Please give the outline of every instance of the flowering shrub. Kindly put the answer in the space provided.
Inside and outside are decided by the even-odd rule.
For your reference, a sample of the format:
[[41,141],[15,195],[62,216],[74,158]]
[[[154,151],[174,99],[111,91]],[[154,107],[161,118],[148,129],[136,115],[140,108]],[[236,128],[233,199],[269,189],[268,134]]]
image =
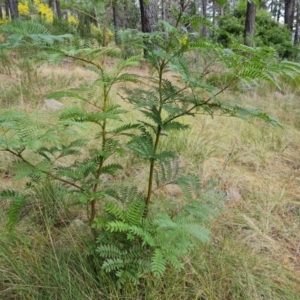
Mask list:
[[41,2],[41,0],[34,0],[34,3],[37,8],[37,9],[39,13],[45,21],[50,23],[53,22],[54,15],[50,7],[47,5]]
[[28,15],[30,14],[29,5],[28,1],[26,1],[23,3],[19,2],[18,5],[18,10],[20,15]]
[[6,19],[0,19],[0,26],[8,22],[8,20]]
[[110,41],[114,36],[114,32],[109,29],[107,31],[107,35]]
[[185,35],[180,39],[180,43],[183,47],[184,46],[187,44],[188,40],[188,37],[189,36]]
[[79,19],[68,12],[68,23],[75,25],[78,25],[79,23]]
[[[95,36],[97,36],[101,38],[102,41],[103,35],[103,31],[98,27],[94,24],[91,24],[91,33]],[[112,32],[108,27],[106,30],[106,37],[107,41],[111,41],[111,40],[114,36],[113,30]]]
[[102,33],[101,29],[96,26],[96,25],[92,23],[91,26],[91,30],[92,34],[97,35],[101,35],[101,37],[103,33]]

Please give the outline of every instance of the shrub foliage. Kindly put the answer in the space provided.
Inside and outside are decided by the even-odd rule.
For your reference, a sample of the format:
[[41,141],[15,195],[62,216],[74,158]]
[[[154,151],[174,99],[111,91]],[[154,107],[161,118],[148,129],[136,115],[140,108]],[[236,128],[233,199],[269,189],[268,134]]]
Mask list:
[[[199,178],[181,174],[176,153],[160,147],[161,140],[167,138],[169,131],[186,131],[189,127],[181,117],[196,117],[199,113],[214,116],[232,116],[249,120],[254,116],[278,126],[276,120],[257,109],[241,107],[220,96],[230,87],[240,81],[252,84],[263,80],[278,86],[276,75],[283,73],[290,75],[300,69],[296,63],[277,60],[275,50],[268,48],[253,48],[238,46],[231,50],[215,44],[195,33],[188,32],[185,26],[190,20],[180,10],[176,27],[164,22],[160,23],[161,31],[141,36],[147,55],[145,60],[153,71],[150,77],[143,78],[127,70],[139,65],[141,57],[137,56],[117,60],[113,69],[106,68],[105,61],[112,48],[80,47],[69,42],[70,35],[55,36],[48,33],[43,27],[32,22],[21,22],[9,23],[0,28],[9,40],[2,47],[2,51],[12,51],[26,47],[38,48],[40,52],[32,54],[37,58],[56,63],[66,56],[80,62],[97,75],[96,79],[77,88],[47,95],[57,99],[68,97],[77,99],[84,104],[80,107],[69,107],[61,113],[57,124],[51,126],[31,120],[26,114],[11,112],[2,113],[0,119],[0,149],[15,157],[14,167],[16,180],[26,179],[26,189],[22,191],[6,190],[1,192],[1,197],[12,201],[8,216],[8,225],[11,230],[19,219],[22,208],[29,200],[31,191],[44,182],[56,181],[73,197],[74,202],[86,207],[89,223],[96,240],[92,248],[101,262],[103,271],[116,278],[117,286],[122,287],[127,281],[137,285],[144,276],[161,277],[169,265],[178,270],[184,268],[185,259],[195,244],[208,241],[210,232],[205,228],[206,222],[220,211],[224,197],[215,186],[207,185],[203,188]],[[124,166],[119,158],[129,153],[146,162],[148,166],[146,189],[122,183],[107,186],[103,179],[102,174],[120,174]],[[125,124],[123,117],[127,110],[116,102],[112,93],[113,86],[130,83],[130,88],[125,86],[121,99],[140,115],[137,121]],[[179,185],[184,199],[175,205],[172,199],[162,199],[154,195],[154,190],[169,184]],[[213,67],[225,67],[231,75],[221,87],[209,83],[206,79]],[[76,138],[83,133],[88,131],[88,139]],[[172,209],[166,209],[162,201],[167,202]]]

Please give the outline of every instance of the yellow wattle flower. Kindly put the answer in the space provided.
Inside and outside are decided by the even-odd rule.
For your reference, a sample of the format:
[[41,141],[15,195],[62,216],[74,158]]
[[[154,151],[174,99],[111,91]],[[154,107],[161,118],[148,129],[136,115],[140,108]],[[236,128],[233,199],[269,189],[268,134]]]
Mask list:
[[184,35],[180,41],[180,43],[183,47],[184,46],[187,44],[188,40],[188,36],[186,35]]
[[80,24],[79,23],[79,19],[74,16],[68,12],[68,23],[76,25]]
[[54,17],[54,15],[51,9],[48,5],[40,3],[39,5],[38,3],[37,9],[38,7],[38,11],[42,16],[43,17],[44,17],[46,22],[52,22]]
[[93,34],[98,34],[102,35],[102,33],[101,29],[96,26],[95,24],[91,24],[91,30]]
[[114,37],[114,32],[109,29],[108,28],[107,33],[108,37],[110,38]]
[[0,19],[0,26],[8,22],[8,20],[6,19]]
[[18,3],[18,10],[20,15],[28,15],[30,14],[28,1],[23,2],[25,3]]

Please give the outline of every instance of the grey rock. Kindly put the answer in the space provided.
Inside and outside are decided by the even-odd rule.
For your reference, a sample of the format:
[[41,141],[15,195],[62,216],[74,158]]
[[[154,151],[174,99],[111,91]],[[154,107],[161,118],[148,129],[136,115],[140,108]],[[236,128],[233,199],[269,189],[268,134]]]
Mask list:
[[60,110],[64,108],[64,104],[63,104],[60,102],[54,99],[45,99],[43,102],[42,112],[43,111],[56,111]]

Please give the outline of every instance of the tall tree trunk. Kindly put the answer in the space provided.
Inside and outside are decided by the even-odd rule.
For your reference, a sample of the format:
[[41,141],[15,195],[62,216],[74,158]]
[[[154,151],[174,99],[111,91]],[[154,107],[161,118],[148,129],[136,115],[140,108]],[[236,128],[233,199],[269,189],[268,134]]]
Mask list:
[[120,44],[120,40],[118,34],[118,32],[120,28],[120,20],[119,11],[117,7],[117,3],[116,2],[113,6],[113,19],[115,35],[115,41],[116,45],[118,45]]
[[254,40],[255,24],[256,10],[256,6],[254,2],[253,1],[249,2],[248,0],[247,5],[246,16],[244,34],[244,44],[252,47],[254,44]]
[[157,5],[157,1],[155,0],[149,0],[146,2],[143,0],[139,0],[140,4],[141,18],[141,22],[142,32],[145,33],[149,33],[154,32],[154,27],[156,24],[158,20],[157,11],[158,6]]
[[296,0],[296,25],[294,39],[294,43],[295,45],[298,44],[299,38],[299,24],[300,20],[299,19],[300,17],[300,13],[299,0]]
[[293,30],[294,14],[294,8],[295,0],[285,0],[285,8],[284,23],[291,32]]
[[[202,0],[202,17],[204,17],[204,19],[207,15],[207,0]],[[201,34],[203,37],[207,37],[207,27],[204,25],[203,24],[201,30]]]
[[226,6],[222,5],[219,5],[219,16],[224,16],[224,7]]
[[57,16],[58,19],[62,19],[62,14],[60,2],[59,0],[55,0],[55,4]]
[[[139,0],[140,6],[141,18],[141,22],[142,32],[145,33],[150,33],[154,32],[154,27],[157,23],[158,19],[157,8],[158,10],[157,1],[155,0],[148,0],[147,3],[143,0]],[[147,51],[148,50],[144,49],[144,56],[147,57]],[[146,46],[150,46],[146,43],[145,44]]]
[[5,12],[6,18],[9,18],[10,13],[9,10],[9,0],[5,0]]
[[17,19],[19,18],[18,5],[18,0],[8,0],[8,5],[10,13],[11,19],[14,20],[12,19]]
[[3,19],[2,6],[0,3],[0,19]]

